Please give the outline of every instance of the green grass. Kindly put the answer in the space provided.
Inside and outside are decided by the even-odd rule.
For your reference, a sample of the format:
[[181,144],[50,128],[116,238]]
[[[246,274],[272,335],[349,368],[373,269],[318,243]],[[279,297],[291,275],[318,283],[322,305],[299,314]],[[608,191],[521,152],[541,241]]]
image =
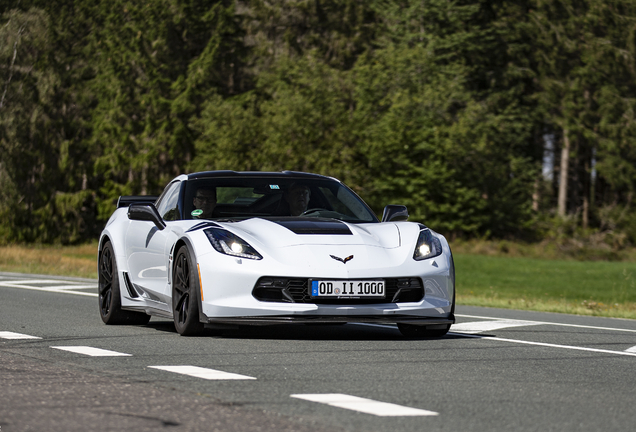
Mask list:
[[629,318],[636,318],[636,262],[611,262],[601,261],[585,262],[577,261],[545,260],[533,258],[455,254],[457,294],[458,304],[509,308]]
[[97,243],[78,245],[79,246],[62,246],[42,245],[38,246],[12,245],[0,247],[0,271],[24,273],[69,276],[97,279]]

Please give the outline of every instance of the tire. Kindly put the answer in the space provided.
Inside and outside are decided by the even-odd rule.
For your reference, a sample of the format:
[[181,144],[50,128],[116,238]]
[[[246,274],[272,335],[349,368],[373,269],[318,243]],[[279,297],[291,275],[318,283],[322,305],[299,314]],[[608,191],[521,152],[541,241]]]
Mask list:
[[179,334],[183,336],[188,336],[197,335],[203,333],[204,325],[199,320],[199,279],[190,253],[187,246],[182,246],[177,252],[175,260],[172,281],[172,304],[174,323],[176,329]]
[[398,323],[398,328],[402,334],[407,337],[412,337],[435,338],[442,337],[447,334],[450,329],[450,324],[440,325],[421,326],[415,325]]
[[112,325],[126,324],[133,325],[140,325],[147,324],[150,319],[149,315],[139,312],[127,311],[121,310],[121,298],[118,271],[113,248],[111,242],[106,242],[99,256],[98,275],[98,299],[100,315],[102,320],[105,324]]

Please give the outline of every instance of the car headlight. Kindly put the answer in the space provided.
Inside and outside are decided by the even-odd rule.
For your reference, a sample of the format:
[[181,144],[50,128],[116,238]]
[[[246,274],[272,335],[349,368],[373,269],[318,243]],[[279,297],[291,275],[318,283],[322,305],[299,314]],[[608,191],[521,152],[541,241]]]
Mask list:
[[434,236],[429,229],[425,229],[420,231],[413,257],[417,261],[432,258],[441,255],[442,251],[442,248],[440,240]]
[[222,229],[214,228],[209,228],[204,231],[215,250],[224,254],[236,257],[258,260],[262,259],[262,256],[251,246],[244,240],[230,232]]

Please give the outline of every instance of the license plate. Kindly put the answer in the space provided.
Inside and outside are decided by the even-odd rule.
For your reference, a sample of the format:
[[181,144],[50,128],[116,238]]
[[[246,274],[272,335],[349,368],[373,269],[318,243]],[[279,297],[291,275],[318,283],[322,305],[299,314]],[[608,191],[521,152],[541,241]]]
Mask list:
[[385,282],[382,280],[310,280],[310,291],[311,297],[324,297],[347,298],[385,298]]

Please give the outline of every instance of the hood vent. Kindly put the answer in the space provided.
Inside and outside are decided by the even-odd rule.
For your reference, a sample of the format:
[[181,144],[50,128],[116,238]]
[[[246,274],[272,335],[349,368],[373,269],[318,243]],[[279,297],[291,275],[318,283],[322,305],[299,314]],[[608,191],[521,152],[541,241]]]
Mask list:
[[306,218],[302,218],[284,217],[286,218],[274,219],[268,219],[273,222],[278,224],[288,229],[297,234],[310,235],[352,235],[352,233],[348,226],[342,222],[332,219]]

